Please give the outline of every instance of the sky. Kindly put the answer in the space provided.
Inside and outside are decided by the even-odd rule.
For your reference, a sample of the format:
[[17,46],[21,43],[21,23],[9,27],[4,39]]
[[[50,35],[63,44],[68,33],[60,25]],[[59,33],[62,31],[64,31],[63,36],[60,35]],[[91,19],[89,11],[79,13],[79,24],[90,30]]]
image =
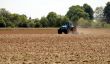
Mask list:
[[28,17],[37,18],[41,18],[43,16],[47,16],[48,13],[53,11],[54,12],[55,12],[60,15],[65,15],[69,9],[70,6],[75,5],[81,5],[81,6],[85,3],[89,4],[93,9],[94,11],[96,7],[104,6],[103,7],[105,6],[107,2],[110,2],[110,0],[0,0],[0,8],[4,8],[10,12],[13,13],[24,14],[28,16]]

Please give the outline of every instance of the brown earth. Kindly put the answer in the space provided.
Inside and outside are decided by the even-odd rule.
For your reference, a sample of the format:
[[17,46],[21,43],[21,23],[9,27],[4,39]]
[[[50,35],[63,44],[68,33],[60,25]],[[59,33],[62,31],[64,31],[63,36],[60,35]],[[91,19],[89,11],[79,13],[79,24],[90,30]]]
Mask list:
[[37,29],[22,29],[17,28],[13,29],[0,29],[0,64],[110,64],[110,29],[106,29],[100,28],[102,29],[84,28],[78,28],[77,33],[78,34],[60,34],[62,35],[57,34],[57,29],[55,28],[50,28],[46,29],[41,28]]

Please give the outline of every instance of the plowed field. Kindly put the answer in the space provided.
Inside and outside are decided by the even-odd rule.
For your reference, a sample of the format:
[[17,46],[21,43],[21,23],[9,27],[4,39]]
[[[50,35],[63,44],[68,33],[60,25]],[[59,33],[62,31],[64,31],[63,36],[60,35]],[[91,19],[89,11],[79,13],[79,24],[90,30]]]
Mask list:
[[78,28],[77,32],[79,33],[75,34],[57,34],[57,29],[55,28],[48,28],[30,29],[22,29],[16,28],[14,29],[0,29],[0,64],[110,64],[110,29],[102,29],[84,28]]

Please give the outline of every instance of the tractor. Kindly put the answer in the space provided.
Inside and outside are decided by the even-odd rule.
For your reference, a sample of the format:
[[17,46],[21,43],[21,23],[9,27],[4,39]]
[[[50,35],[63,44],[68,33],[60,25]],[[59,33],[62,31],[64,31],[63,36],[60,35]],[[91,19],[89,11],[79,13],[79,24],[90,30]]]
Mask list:
[[63,34],[61,33],[68,34],[70,32],[74,33],[75,31],[76,33],[76,28],[71,21],[70,21],[66,23],[61,26],[58,30],[58,34]]

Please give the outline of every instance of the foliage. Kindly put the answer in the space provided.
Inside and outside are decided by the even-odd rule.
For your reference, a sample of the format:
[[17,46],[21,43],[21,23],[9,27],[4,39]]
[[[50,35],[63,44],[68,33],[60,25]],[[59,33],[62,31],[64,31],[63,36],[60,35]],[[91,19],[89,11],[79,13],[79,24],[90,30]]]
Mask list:
[[94,21],[88,20],[86,20],[82,18],[80,18],[78,22],[78,27],[89,28],[110,28],[110,24],[107,24],[106,22],[98,20],[92,20]]
[[28,27],[28,24],[24,22],[20,22],[22,23],[19,23],[18,27]]
[[[49,12],[46,17],[41,17],[41,19],[35,18],[36,19],[31,19],[31,17],[27,18],[27,16],[23,14],[22,15],[14,13],[14,14],[11,13],[4,8],[1,8],[0,11],[0,27],[12,27],[10,28],[18,27],[35,28],[44,27],[42,28],[47,27],[59,27],[69,21],[72,21],[74,26],[77,27],[75,26],[86,27],[103,27],[107,28],[106,27],[108,28],[110,24],[110,2],[108,2],[105,7],[106,8],[101,7],[97,7],[95,11],[94,12],[90,5],[86,4],[82,5],[84,6],[75,5],[71,6],[67,12],[65,16],[59,15],[57,13],[53,12]],[[94,13],[95,17],[94,19],[93,15]],[[94,20],[96,21],[93,21]]]
[[30,27],[34,28],[35,26],[35,22],[33,20],[29,19],[28,22],[28,27],[29,27],[32,28]]
[[3,19],[3,17],[0,17],[0,27],[6,27],[6,23],[5,22]]
[[81,18],[86,18],[84,19],[88,18],[88,14],[85,12],[81,6],[77,5],[78,6],[72,6],[70,7],[68,12],[67,12],[66,16],[70,18],[69,19],[75,24],[73,25],[77,25],[77,21]]
[[110,23],[110,2],[108,2],[105,7],[104,10],[104,15],[106,19],[107,23]]
[[47,17],[49,24],[50,27],[55,27],[55,26],[57,19],[57,14],[55,12],[52,12],[48,13]]
[[35,25],[35,27],[40,28],[38,27],[42,27],[42,26],[40,22],[36,22]]
[[45,17],[41,17],[40,23],[42,24],[42,27],[48,27],[48,19]]
[[102,27],[102,23],[99,21],[95,21],[91,23],[93,28],[101,28]]
[[103,21],[94,20],[91,24],[91,27],[96,28],[106,28],[107,23]]
[[78,22],[78,26],[86,28],[89,27],[91,27],[91,23],[89,21],[82,18],[80,18]]
[[59,15],[58,16],[56,23],[56,27],[59,27],[69,21],[69,18],[67,16],[63,16]]
[[4,17],[9,18],[9,17],[11,13],[4,8],[1,8],[0,11],[0,16]]
[[32,20],[34,21],[35,24],[35,27],[40,28],[38,27],[42,27],[42,24],[41,24],[39,19],[37,18]]
[[62,25],[68,22],[69,20],[70,19],[66,16],[62,16],[61,19],[61,25]]
[[104,28],[110,28],[110,24],[106,24],[108,23],[104,24]]
[[84,4],[83,7],[85,12],[88,13],[90,21],[91,20],[93,19],[93,12],[94,14],[93,10],[90,5],[86,4]]

